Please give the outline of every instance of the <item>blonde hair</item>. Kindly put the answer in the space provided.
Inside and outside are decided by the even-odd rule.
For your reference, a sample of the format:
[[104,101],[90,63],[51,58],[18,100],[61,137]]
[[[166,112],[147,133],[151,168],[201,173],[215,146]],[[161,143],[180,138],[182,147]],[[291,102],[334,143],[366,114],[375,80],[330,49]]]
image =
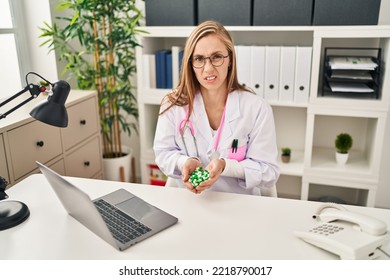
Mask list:
[[193,31],[187,39],[185,44],[181,68],[178,87],[174,89],[164,98],[163,103],[167,102],[171,103],[160,113],[162,114],[175,105],[182,106],[189,105],[189,111],[188,118],[191,114],[193,109],[193,103],[196,92],[199,90],[199,83],[195,75],[191,62],[191,58],[194,51],[195,47],[199,40],[209,35],[215,35],[223,42],[227,49],[230,60],[230,64],[227,77],[227,88],[229,93],[235,90],[249,91],[247,88],[239,84],[237,76],[236,61],[236,57],[234,49],[234,44],[230,34],[221,24],[215,21],[208,20],[198,25]]

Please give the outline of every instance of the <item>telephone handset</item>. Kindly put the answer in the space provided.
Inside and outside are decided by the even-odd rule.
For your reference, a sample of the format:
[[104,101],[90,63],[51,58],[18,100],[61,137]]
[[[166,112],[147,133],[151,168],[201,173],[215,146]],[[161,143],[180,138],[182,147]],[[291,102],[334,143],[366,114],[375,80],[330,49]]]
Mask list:
[[390,242],[390,232],[388,232],[386,224],[382,221],[362,214],[351,212],[340,205],[328,203],[321,206],[313,216],[317,221],[312,228],[304,231],[294,231],[295,235],[307,242],[337,255],[342,259],[373,259],[379,257],[380,251],[377,249]]

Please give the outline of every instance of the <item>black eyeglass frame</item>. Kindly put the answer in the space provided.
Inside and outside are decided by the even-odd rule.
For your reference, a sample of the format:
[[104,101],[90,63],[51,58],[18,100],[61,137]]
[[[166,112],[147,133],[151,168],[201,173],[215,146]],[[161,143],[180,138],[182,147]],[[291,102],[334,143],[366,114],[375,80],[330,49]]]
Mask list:
[[[198,56],[203,58],[203,65],[201,66],[195,66],[193,62],[194,57],[192,55],[190,59],[191,64],[194,68],[199,69],[203,68],[206,64],[206,59],[209,59],[212,66],[213,65],[215,67],[219,67],[223,65],[224,61],[224,59],[229,57],[229,54],[225,56],[221,54],[214,54],[208,57]],[[222,59],[222,63],[218,65],[213,64],[213,62],[211,58],[217,55],[221,55]]]

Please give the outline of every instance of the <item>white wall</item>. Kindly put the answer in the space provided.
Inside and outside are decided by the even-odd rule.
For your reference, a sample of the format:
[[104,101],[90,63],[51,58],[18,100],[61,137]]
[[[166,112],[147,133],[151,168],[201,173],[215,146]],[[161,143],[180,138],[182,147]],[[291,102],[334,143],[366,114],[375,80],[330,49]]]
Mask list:
[[54,82],[58,80],[57,64],[54,52],[48,52],[47,46],[39,47],[44,40],[38,37],[41,32],[38,27],[42,27],[44,21],[51,24],[51,12],[49,2],[49,0],[23,0],[26,33],[27,38],[30,64],[30,71],[34,71],[50,81]]
[[[376,207],[386,208],[390,208],[390,150],[390,146],[386,143],[390,143],[390,115],[389,113],[387,120],[383,151],[382,156],[379,184],[376,200]],[[385,25],[390,25],[390,0],[381,0],[381,8],[380,13],[379,20],[378,24]],[[390,70],[389,65],[387,70]],[[390,89],[382,89],[385,90],[390,90]]]
[[381,0],[381,5],[379,17],[378,24],[381,25],[390,25],[390,0]]

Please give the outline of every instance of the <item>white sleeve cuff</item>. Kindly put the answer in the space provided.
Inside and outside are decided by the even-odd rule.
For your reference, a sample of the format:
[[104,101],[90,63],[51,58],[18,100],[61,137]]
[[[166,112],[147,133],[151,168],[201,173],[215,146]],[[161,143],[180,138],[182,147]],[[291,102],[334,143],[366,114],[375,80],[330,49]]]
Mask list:
[[234,177],[240,179],[245,179],[245,174],[244,169],[239,163],[237,160],[223,158],[224,161],[225,159],[225,167],[222,173],[221,172],[221,176],[232,177]]

